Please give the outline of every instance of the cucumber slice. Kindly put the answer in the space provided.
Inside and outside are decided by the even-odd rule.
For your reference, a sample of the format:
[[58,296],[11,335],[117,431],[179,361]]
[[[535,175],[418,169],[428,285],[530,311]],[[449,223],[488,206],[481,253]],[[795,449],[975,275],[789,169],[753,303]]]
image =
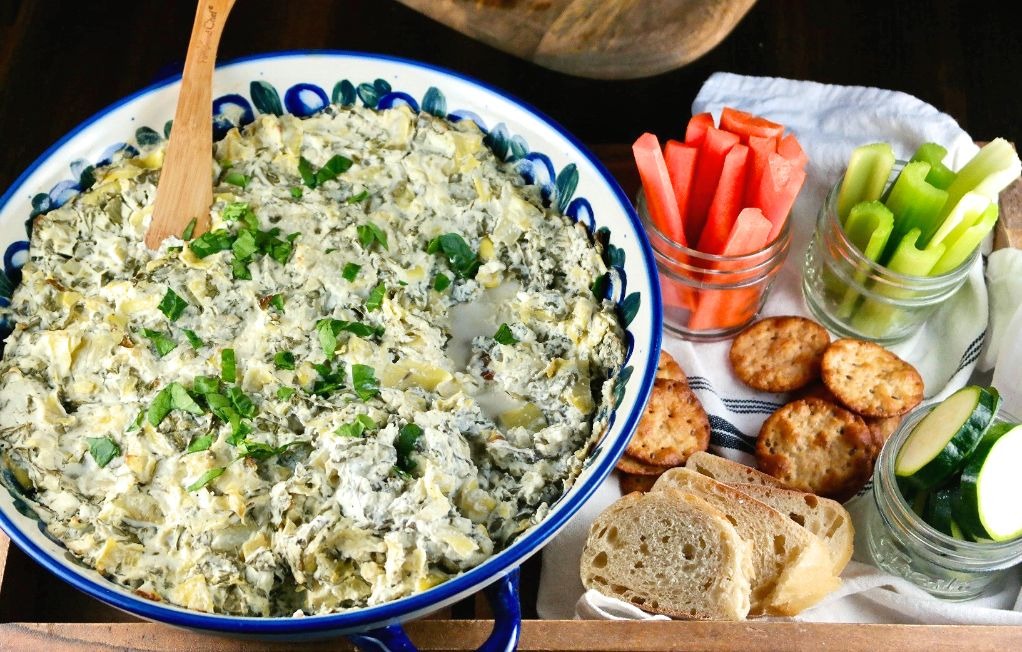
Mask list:
[[984,388],[977,386],[967,386],[953,394],[934,408],[915,426],[899,450],[895,462],[895,475],[920,489],[930,489],[944,482],[962,468],[979,443],[992,421],[1000,402],[1000,396],[994,388]]
[[931,526],[945,535],[952,536],[952,525],[954,521],[952,517],[952,506],[958,492],[958,487],[937,490],[930,493],[923,518]]
[[960,500],[956,501],[954,518],[977,538],[988,538],[994,541],[1006,541],[1022,536],[1022,510],[1017,502],[1022,494],[1022,475],[1019,471],[1019,465],[1022,460],[1022,426],[1012,424],[1013,428],[999,424],[981,442],[962,471]]

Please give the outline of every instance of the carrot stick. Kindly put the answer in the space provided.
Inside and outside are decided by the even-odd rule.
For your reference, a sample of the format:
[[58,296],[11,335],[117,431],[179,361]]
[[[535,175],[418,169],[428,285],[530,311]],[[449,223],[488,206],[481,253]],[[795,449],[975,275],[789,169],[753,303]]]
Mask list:
[[699,151],[699,164],[695,172],[687,213],[686,233],[689,242],[698,242],[711,204],[719,182],[726,155],[739,141],[738,136],[709,126]]
[[719,180],[698,245],[699,250],[706,253],[717,254],[722,252],[737,217],[743,206],[746,173],[749,149],[746,145],[737,144],[726,155]]
[[669,140],[666,145],[664,154],[679,213],[680,232],[684,235],[684,225],[687,221],[687,209],[697,164],[698,148],[681,143],[675,140]]
[[705,112],[693,116],[687,125],[685,139],[686,144],[700,146],[708,129],[715,126],[711,112]]
[[687,246],[684,227],[681,221],[678,205],[661,148],[655,134],[645,133],[634,142],[632,149],[646,198],[650,216],[655,225],[666,235],[677,242]]

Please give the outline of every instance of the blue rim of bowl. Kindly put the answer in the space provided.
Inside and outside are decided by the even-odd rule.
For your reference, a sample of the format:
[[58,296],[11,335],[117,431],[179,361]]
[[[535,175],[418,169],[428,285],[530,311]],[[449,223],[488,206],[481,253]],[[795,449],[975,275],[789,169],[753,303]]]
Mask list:
[[[217,70],[255,61],[310,56],[374,59],[422,69],[477,86],[524,109],[566,139],[597,171],[613,192],[632,226],[650,280],[653,335],[647,363],[647,373],[642,377],[635,404],[626,416],[618,439],[610,444],[609,452],[577,494],[571,496],[559,512],[553,512],[508,548],[468,571],[426,591],[379,605],[338,613],[300,617],[253,617],[209,614],[168,607],[140,597],[134,598],[65,568],[29,538],[0,510],[0,526],[17,545],[36,562],[79,590],[118,608],[147,619],[181,627],[240,634],[274,634],[279,635],[372,628],[398,622],[409,614],[428,611],[470,589],[484,586],[501,577],[539,549],[571,519],[611,472],[636,426],[651,392],[661,346],[663,316],[661,295],[652,251],[634,208],[615,179],[601,162],[570,132],[531,104],[478,79],[437,66],[390,55],[330,49],[318,50],[285,50],[246,56],[218,64]],[[0,197],[1,210],[32,173],[66,143],[94,123],[125,104],[181,80],[178,74],[160,80],[100,110],[75,127],[37,157]]]

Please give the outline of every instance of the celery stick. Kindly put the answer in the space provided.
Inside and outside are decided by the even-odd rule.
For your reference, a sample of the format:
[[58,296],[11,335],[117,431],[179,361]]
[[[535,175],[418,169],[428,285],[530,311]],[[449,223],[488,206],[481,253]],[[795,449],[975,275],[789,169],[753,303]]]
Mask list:
[[949,237],[946,251],[940,258],[932,270],[930,275],[937,275],[946,273],[954,269],[966,261],[973,252],[994,227],[998,217],[998,204],[991,203],[974,224],[961,231],[953,240]]
[[[845,234],[855,247],[870,261],[877,261],[886,245],[893,228],[893,214],[885,205],[878,201],[858,203],[852,208],[844,226]],[[868,276],[868,270],[862,269],[855,272],[855,280],[854,287],[848,287],[841,303],[837,310],[837,314],[840,319],[847,319],[852,313],[860,297],[857,287],[861,287]]]
[[879,199],[889,177],[895,161],[893,150],[889,143],[875,143],[857,147],[851,154],[838,195],[838,216],[843,224],[853,206],[861,202]]
[[895,216],[894,228],[885,253],[884,260],[890,259],[906,234],[918,228],[921,234],[919,245],[925,245],[942,223],[937,219],[949,193],[929,184],[926,180],[930,167],[928,163],[917,161],[905,165],[892,187],[885,203]]
[[[852,327],[867,337],[880,338],[889,336],[898,328],[903,317],[909,316],[905,309],[893,304],[898,300],[912,297],[911,289],[885,287],[875,284],[872,289],[876,293],[891,298],[891,302],[878,298],[866,298],[852,317],[851,322]],[[939,244],[929,249],[919,249],[917,246],[921,233],[918,228],[914,228],[904,235],[899,241],[887,266],[890,271],[906,275],[928,276],[946,249],[945,244]]]
[[990,199],[982,194],[970,191],[964,194],[942,223],[926,246],[932,246],[943,242],[962,225],[967,228],[976,222],[991,203]]
[[926,181],[936,187],[946,191],[957,175],[942,162],[947,154],[947,149],[937,143],[927,142],[920,146],[910,160],[915,161],[922,161],[930,164],[930,170],[926,177]]
[[958,171],[954,180],[947,190],[948,197],[940,215],[941,221],[952,211],[962,197],[968,192],[973,191],[984,195],[993,201],[997,200],[999,192],[1022,175],[1022,164],[1013,146],[1002,138],[997,138],[984,145],[975,156]]

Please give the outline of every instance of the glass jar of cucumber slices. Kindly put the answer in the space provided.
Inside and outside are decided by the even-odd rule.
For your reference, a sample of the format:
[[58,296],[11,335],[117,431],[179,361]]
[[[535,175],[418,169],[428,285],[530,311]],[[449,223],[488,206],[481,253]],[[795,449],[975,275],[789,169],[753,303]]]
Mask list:
[[[902,341],[913,335],[931,315],[965,283],[979,252],[975,249],[953,267],[937,274],[932,273],[934,265],[923,259],[932,254],[909,245],[898,246],[885,265],[879,263],[883,252],[874,250],[891,246],[889,241],[880,235],[883,230],[883,216],[872,213],[886,210],[878,201],[863,205],[841,219],[838,198],[843,181],[843,176],[829,193],[819,212],[814,236],[806,252],[803,264],[803,294],[807,307],[817,320],[840,336],[871,340],[885,346]],[[888,189],[897,178],[906,163],[900,161],[892,167],[887,183]],[[924,267],[932,271],[925,275],[915,275],[912,270]]]
[[959,601],[977,597],[1007,569],[1022,562],[1022,508],[1018,507],[1022,478],[1017,471],[1022,455],[1022,421],[999,409],[999,397],[994,389],[969,385],[938,404],[921,407],[909,415],[882,448],[873,475],[873,509],[865,516],[866,539],[871,557],[879,568],[910,581],[937,597]]

